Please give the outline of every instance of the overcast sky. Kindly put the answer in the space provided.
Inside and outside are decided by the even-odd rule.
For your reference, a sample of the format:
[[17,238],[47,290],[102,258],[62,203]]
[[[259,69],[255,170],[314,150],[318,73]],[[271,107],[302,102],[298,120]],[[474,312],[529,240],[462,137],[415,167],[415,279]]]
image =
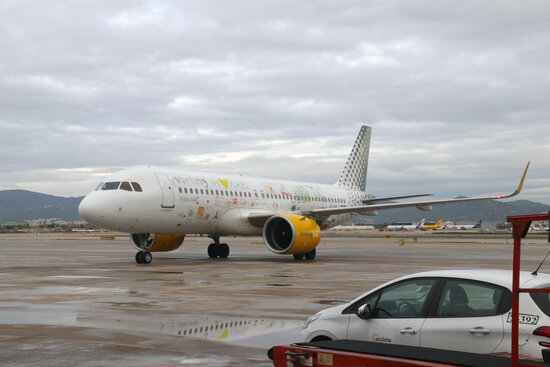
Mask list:
[[440,197],[512,192],[528,160],[532,162],[521,198],[550,204],[550,4],[546,1],[263,1],[46,1],[0,0],[0,189],[23,189],[64,196],[86,195],[106,175],[126,167],[155,166],[328,183],[337,181],[361,124],[373,126],[366,190],[378,196],[431,192]]

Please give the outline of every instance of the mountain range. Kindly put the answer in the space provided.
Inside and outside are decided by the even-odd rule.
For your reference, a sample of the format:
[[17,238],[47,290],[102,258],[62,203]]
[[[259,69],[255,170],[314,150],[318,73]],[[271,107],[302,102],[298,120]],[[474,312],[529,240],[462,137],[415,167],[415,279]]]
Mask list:
[[84,197],[62,197],[50,195],[24,190],[5,190],[0,192],[0,224],[10,222],[23,223],[27,220],[46,218],[59,218],[68,221],[80,221],[82,220],[78,213],[78,205]]
[[[355,218],[353,222],[366,222],[378,224],[396,222],[414,222],[425,218],[429,221],[436,221],[440,219],[457,223],[472,222],[482,219],[486,222],[504,222],[507,216],[514,215],[542,213],[550,211],[550,205],[525,200],[507,201],[500,201],[491,200],[465,203],[456,203],[434,206],[432,211],[425,212],[414,208],[395,209],[379,211],[377,217],[368,217],[360,216]],[[10,222],[23,223],[27,220],[46,218],[58,218],[68,221],[82,221],[78,213],[78,205],[84,197],[61,197],[23,190],[5,190],[0,192],[0,224]]]

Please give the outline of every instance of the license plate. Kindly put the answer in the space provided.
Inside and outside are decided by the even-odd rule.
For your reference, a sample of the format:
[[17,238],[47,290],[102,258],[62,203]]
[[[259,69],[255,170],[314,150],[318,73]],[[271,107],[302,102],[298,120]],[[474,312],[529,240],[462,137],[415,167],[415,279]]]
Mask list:
[[[529,324],[534,325],[538,324],[539,316],[535,315],[524,314],[520,313],[519,316],[519,323],[522,324]],[[512,321],[512,315],[511,311],[508,315],[507,323],[511,323]]]

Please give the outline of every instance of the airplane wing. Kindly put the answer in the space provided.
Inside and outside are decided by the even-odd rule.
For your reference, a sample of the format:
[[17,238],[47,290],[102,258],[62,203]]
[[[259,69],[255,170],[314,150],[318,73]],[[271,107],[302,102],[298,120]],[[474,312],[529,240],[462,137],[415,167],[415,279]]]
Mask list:
[[411,207],[415,206],[422,210],[431,210],[431,205],[436,205],[450,203],[465,202],[496,199],[503,199],[513,197],[520,193],[523,185],[530,162],[528,162],[517,189],[513,192],[506,195],[486,196],[467,198],[447,199],[401,203],[376,204],[359,206],[334,208],[316,209],[306,211],[302,211],[301,214],[313,217],[319,216],[321,217],[336,214],[344,214],[348,213],[367,214],[372,213],[378,210],[393,209],[398,208]]
[[[400,203],[375,204],[346,207],[339,207],[319,209],[306,210],[298,212],[293,212],[293,214],[299,214],[310,217],[322,219],[334,214],[347,214],[351,213],[355,214],[372,215],[376,215],[376,210],[382,210],[417,206],[418,209],[428,211],[432,209],[432,205],[436,205],[450,203],[465,202],[496,199],[503,199],[513,197],[520,193],[523,185],[530,162],[528,162],[519,184],[515,191],[507,195],[485,196],[468,198],[446,199]],[[248,218],[251,224],[260,227],[272,216],[277,213],[272,212],[254,212],[249,214]],[[407,198],[421,196],[427,196],[431,194],[419,194],[415,195],[398,196],[378,199],[373,197],[373,202],[391,200],[401,198]]]
[[417,197],[430,196],[434,195],[432,194],[416,194],[414,195],[393,196],[391,197],[376,197],[364,199],[362,200],[363,204],[373,204],[382,201],[388,201],[402,199]]

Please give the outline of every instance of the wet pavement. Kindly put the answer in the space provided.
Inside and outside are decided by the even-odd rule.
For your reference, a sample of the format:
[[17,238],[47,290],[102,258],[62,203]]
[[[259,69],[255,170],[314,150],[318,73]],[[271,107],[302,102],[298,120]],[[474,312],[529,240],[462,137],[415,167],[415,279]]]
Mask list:
[[[395,238],[383,238],[384,234],[376,232],[365,235],[346,234],[335,237],[324,237],[318,247],[316,261],[295,261],[290,257],[269,253],[260,237],[223,239],[232,249],[228,259],[209,259],[205,251],[210,241],[207,237],[188,237],[180,249],[172,253],[154,253],[151,265],[135,265],[133,249],[125,235],[107,236],[101,233],[79,234],[1,234],[0,240],[0,359],[5,366],[272,366],[265,352],[273,345],[298,341],[303,320],[322,309],[344,302],[381,283],[411,272],[445,268],[512,268],[512,236],[475,235],[471,236],[441,236],[430,233],[410,234]],[[533,270],[550,249],[543,235],[524,240],[522,270]],[[544,264],[540,272],[550,272],[550,265]]]

